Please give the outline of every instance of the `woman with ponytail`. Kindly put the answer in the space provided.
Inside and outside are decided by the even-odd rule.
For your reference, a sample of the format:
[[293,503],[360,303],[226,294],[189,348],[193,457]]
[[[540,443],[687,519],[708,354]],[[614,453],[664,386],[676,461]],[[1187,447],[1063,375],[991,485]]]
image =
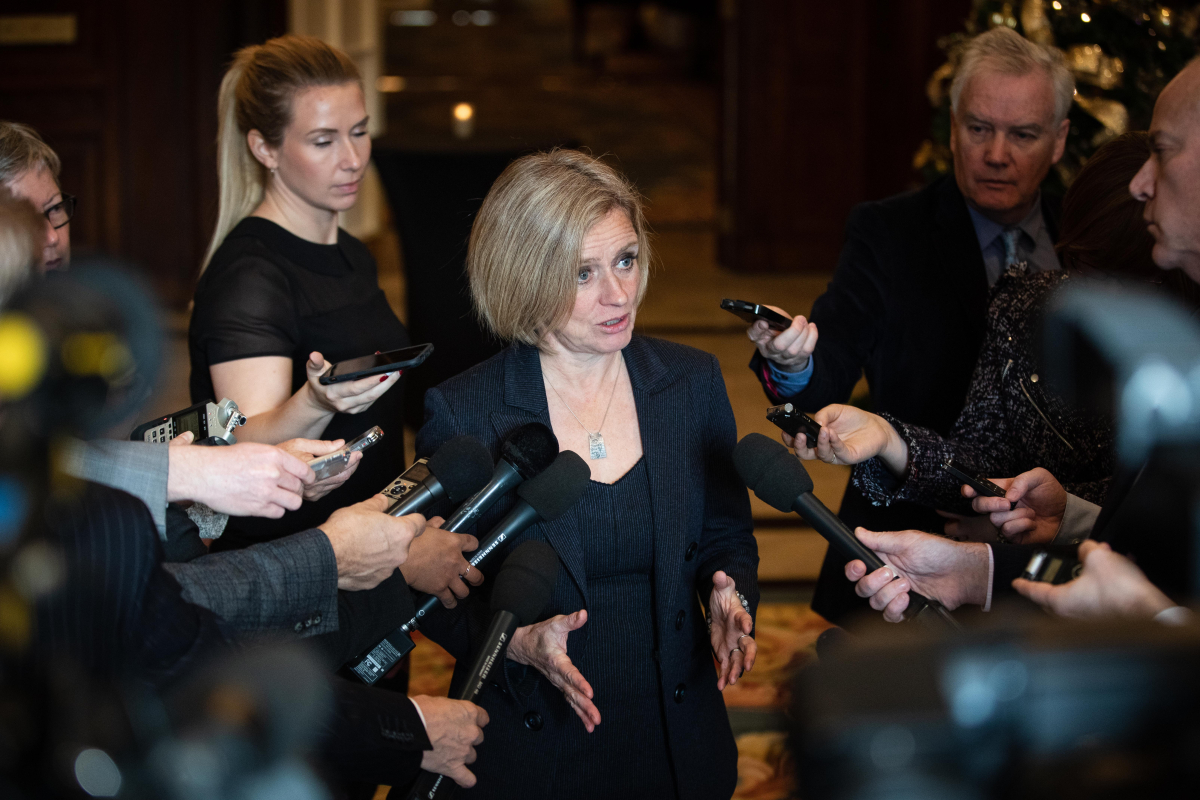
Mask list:
[[238,439],[276,444],[292,438],[350,440],[378,423],[387,433],[341,489],[278,520],[246,519],[232,521],[224,545],[242,545],[315,526],[337,508],[368,498],[391,482],[404,469],[400,373],[325,386],[317,381],[336,361],[410,345],[405,327],[391,310],[377,282],[376,263],[365,246],[338,226],[338,214],[353,205],[371,154],[367,115],[359,73],[347,55],[313,37],[289,35],[240,50],[220,87],[218,159],[220,198],[218,221],[197,287],[189,334],[192,401],[231,397],[249,418]]

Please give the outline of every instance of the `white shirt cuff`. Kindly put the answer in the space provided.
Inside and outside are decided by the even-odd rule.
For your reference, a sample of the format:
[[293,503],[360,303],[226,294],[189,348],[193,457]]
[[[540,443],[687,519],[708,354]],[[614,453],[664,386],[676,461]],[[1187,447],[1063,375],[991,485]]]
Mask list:
[[428,726],[422,711],[419,705],[414,701],[410,697],[410,701],[414,706],[421,721],[422,725],[428,733]]
[[994,557],[991,545],[987,543],[988,558],[988,573],[986,599],[981,609],[985,612],[989,612],[992,603],[994,570]]

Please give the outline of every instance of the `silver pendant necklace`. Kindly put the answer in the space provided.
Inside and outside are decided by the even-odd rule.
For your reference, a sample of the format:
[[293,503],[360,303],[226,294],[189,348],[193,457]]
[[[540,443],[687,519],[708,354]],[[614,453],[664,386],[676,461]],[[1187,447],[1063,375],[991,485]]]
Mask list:
[[588,436],[589,444],[589,456],[592,461],[607,458],[607,452],[601,430],[606,419],[615,393],[615,389],[620,377],[620,362],[618,362],[618,372],[611,391],[609,401],[598,429],[594,433],[586,427],[567,402],[546,376],[546,383],[564,405]]

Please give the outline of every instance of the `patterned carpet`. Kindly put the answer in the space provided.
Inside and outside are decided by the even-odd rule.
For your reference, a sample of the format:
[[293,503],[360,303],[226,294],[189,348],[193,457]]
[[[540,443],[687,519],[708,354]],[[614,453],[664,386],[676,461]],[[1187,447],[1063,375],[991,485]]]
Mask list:
[[[733,800],[782,800],[790,796],[793,782],[790,760],[786,755],[786,735],[783,731],[783,711],[789,699],[790,676],[812,656],[815,639],[829,624],[802,602],[763,602],[758,609],[756,637],[759,653],[754,671],[724,692],[738,746],[738,785]],[[455,660],[444,650],[418,633],[412,657],[409,695],[446,696]]]

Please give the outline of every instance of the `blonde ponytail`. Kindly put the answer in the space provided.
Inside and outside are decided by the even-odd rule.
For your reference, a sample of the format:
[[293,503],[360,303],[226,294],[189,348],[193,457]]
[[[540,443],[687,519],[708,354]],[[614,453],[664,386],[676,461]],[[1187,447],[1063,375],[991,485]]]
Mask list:
[[237,117],[237,89],[245,71],[243,54],[247,53],[248,48],[239,53],[237,58],[222,80],[218,97],[219,126],[218,130],[217,155],[219,194],[218,216],[215,230],[201,268],[201,273],[206,268],[216,250],[239,221],[250,214],[262,201],[264,191],[263,168],[250,152],[245,135],[239,128]]
[[266,186],[266,168],[251,154],[246,135],[256,129],[268,144],[277,147],[282,143],[284,131],[291,120],[291,103],[296,93],[309,87],[337,85],[361,81],[357,68],[346,54],[314,37],[287,35],[239,50],[221,83],[218,98],[219,124],[217,150],[219,201],[217,224],[201,268],[202,273],[230,231],[262,202]]

